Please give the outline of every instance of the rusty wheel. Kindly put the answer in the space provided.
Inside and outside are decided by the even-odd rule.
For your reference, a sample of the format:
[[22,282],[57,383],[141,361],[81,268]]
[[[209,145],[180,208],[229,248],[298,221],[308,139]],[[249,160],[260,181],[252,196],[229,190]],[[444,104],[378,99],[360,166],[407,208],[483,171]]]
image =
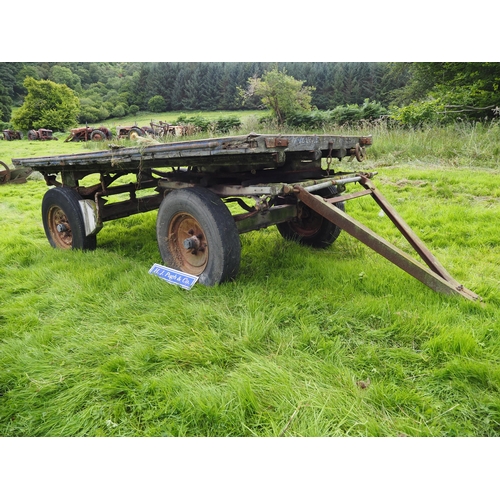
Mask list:
[[99,130],[95,130],[91,133],[90,137],[92,141],[102,141],[106,139],[106,135],[103,131]]
[[[341,232],[340,228],[303,204],[299,204],[299,216],[291,221],[277,224],[277,228],[280,233],[285,239],[294,240],[301,244],[317,248],[325,248],[331,245],[337,239]],[[321,190],[317,194],[325,198],[333,197],[338,193],[334,186]],[[279,199],[276,204],[294,203],[295,199],[291,198],[289,199]],[[345,210],[343,202],[339,202],[334,204],[341,210]]]
[[11,178],[11,172],[9,168],[4,162],[0,161],[0,166],[5,168],[5,170],[4,171],[0,171],[0,184],[4,183],[8,183]]
[[42,213],[43,223],[46,235],[49,242],[54,248],[65,249],[70,249],[93,250],[96,248],[96,234],[86,236],[84,219],[78,201],[82,199],[76,191],[66,187],[58,187],[48,190],[44,196],[42,203]]
[[228,209],[221,199],[209,190],[199,187],[175,190],[167,195],[160,206],[157,221],[157,236],[159,249],[164,263],[170,267],[199,277],[199,282],[204,285],[211,286],[233,278],[239,269],[241,250],[239,236],[235,223]]

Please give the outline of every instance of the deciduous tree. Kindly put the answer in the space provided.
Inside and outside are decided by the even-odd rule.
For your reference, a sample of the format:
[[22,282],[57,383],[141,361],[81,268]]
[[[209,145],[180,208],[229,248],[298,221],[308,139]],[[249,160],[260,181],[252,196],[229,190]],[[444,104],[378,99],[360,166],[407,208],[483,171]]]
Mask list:
[[312,93],[316,88],[309,86],[303,86],[304,82],[296,79],[286,73],[286,69],[280,70],[276,68],[265,72],[261,78],[251,78],[248,80],[247,97],[254,94],[260,97],[263,105],[272,111],[279,125],[283,125],[287,117],[297,112],[311,110],[311,105]]
[[48,80],[36,80],[31,77],[27,77],[23,83],[28,92],[23,104],[14,114],[12,118],[12,123],[15,128],[27,130],[31,129],[46,128],[59,131],[63,131],[68,128],[77,124],[77,116],[79,112],[79,99],[71,89],[64,84],[58,84]]

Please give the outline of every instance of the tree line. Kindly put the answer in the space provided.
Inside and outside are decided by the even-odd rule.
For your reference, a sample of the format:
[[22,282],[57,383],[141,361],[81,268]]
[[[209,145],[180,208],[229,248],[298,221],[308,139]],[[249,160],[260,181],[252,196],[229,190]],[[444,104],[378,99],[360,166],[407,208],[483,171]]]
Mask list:
[[[110,118],[133,115],[138,112],[238,110],[256,109],[262,107],[263,101],[257,94],[249,95],[246,91],[250,83],[275,70],[286,74],[311,89],[311,108],[316,114],[308,121],[340,116],[345,120],[358,116],[372,116],[383,113],[405,125],[418,126],[424,123],[446,123],[457,120],[486,120],[499,118],[500,63],[423,62],[419,63],[311,62],[264,63],[260,62],[207,62],[107,63],[103,62],[85,63],[38,62],[34,63],[7,62],[0,64],[0,125],[8,125],[12,115],[12,108],[23,104],[28,93],[27,81],[48,81],[69,87],[77,99],[78,123],[94,123]],[[300,121],[305,124],[308,120],[301,116]]]
[[318,109],[332,109],[339,105],[363,103],[366,98],[386,104],[390,104],[390,92],[406,83],[404,72],[392,77],[388,63],[310,63],[206,62],[110,63],[15,63],[0,63],[0,121],[9,122],[11,107],[21,105],[27,93],[24,83],[26,77],[64,84],[73,90],[80,100],[79,122],[96,122],[107,118],[124,116],[140,111],[238,110],[259,108],[261,104],[257,98],[243,101],[240,90],[247,85],[249,78],[261,77],[265,72],[276,66],[287,71],[289,75],[315,88],[312,98],[312,105]]

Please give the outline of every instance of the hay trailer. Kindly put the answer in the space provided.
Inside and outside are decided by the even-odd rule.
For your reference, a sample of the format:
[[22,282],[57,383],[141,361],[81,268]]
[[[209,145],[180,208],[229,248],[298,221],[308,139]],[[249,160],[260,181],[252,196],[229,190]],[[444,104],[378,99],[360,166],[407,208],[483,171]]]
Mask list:
[[[139,147],[117,147],[96,152],[34,158],[13,159],[12,164],[41,172],[50,188],[42,199],[42,219],[47,239],[54,248],[92,250],[96,248],[98,232],[107,221],[157,209],[156,235],[160,254],[166,266],[198,277],[198,282],[210,286],[235,278],[240,264],[240,234],[275,225],[282,236],[312,247],[323,248],[330,246],[344,230],[435,291],[460,295],[471,300],[480,299],[475,293],[467,289],[450,275],[375,186],[372,181],[377,172],[334,171],[334,163],[345,158],[363,161],[366,147],[372,144],[372,136],[300,135],[248,135],[175,142]],[[369,195],[385,213],[418,254],[423,263],[393,245],[345,212],[345,202]],[[82,181],[90,174],[99,174],[99,181],[85,186]],[[361,190],[348,193],[346,187],[361,185]]]

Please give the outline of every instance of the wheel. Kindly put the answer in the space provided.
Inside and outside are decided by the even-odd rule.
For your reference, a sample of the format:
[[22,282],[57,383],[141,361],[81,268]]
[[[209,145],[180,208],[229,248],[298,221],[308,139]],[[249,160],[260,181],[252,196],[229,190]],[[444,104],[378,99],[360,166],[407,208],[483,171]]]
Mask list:
[[142,127],[143,132],[149,135],[153,136],[154,134],[154,132],[152,128],[150,127],[144,126],[146,127]]
[[99,130],[95,130],[91,132],[90,139],[93,141],[102,141],[106,139],[106,135],[103,131]]
[[96,234],[86,236],[83,215],[78,201],[82,199],[77,192],[67,187],[57,187],[48,190],[45,194],[42,203],[42,216],[44,228],[47,238],[53,248],[67,249],[94,250],[96,247]]
[[140,137],[144,136],[144,131],[141,129],[137,127],[135,127],[131,129],[128,134],[128,138],[131,140],[137,140],[138,137]]
[[[276,225],[279,232],[285,239],[294,240],[304,245],[319,248],[327,248],[337,239],[341,232],[341,228],[331,222],[312,210],[307,206],[301,203],[301,217],[282,223]],[[337,191],[336,187],[332,186],[321,190],[315,193],[325,198],[329,198],[337,195]],[[344,202],[339,202],[334,205],[345,212]],[[285,204],[287,199],[280,199],[277,204]]]
[[194,187],[174,191],[168,194],[162,202],[159,209],[156,228],[159,249],[163,262],[167,266],[199,277],[199,283],[212,286],[234,278],[239,270],[241,249],[239,234],[235,222],[227,207],[218,196],[203,187]]
[[0,184],[9,182],[11,178],[11,172],[8,166],[2,161],[0,161],[0,166],[5,168],[5,170],[1,171],[0,172]]
[[28,139],[31,140],[36,140],[38,139],[38,135],[36,131],[34,130],[30,130],[28,133]]

